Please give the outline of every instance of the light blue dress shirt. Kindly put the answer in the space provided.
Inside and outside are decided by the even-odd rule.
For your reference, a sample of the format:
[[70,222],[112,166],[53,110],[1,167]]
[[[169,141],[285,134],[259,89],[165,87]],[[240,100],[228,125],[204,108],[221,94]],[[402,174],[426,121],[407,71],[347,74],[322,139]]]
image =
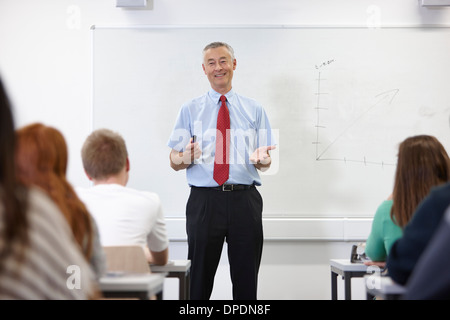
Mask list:
[[[256,168],[248,159],[259,146],[268,146],[276,144],[272,132],[269,121],[263,108],[257,101],[237,94],[232,90],[225,94],[230,116],[230,169],[229,178],[226,184],[232,184],[261,185],[261,180]],[[177,151],[183,151],[193,135],[196,135],[202,154],[201,158],[195,160],[194,164],[188,167],[186,171],[189,186],[208,187],[218,186],[213,177],[217,116],[221,105],[220,94],[211,89],[208,93],[192,100],[181,107],[174,128],[167,144],[171,148]]]

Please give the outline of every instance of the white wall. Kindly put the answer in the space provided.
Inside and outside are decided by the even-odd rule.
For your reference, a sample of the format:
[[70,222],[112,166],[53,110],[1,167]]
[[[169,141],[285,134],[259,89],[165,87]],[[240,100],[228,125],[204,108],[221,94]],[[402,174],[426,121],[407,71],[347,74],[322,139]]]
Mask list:
[[[16,122],[18,126],[37,121],[55,126],[63,132],[68,142],[70,157],[68,177],[73,184],[87,186],[88,182],[83,173],[79,151],[84,140],[90,131],[91,65],[91,46],[89,29],[91,25],[179,24],[235,24],[360,25],[376,26],[395,25],[450,24],[450,8],[434,9],[421,8],[418,0],[375,1],[353,0],[316,0],[312,1],[298,0],[230,0],[226,1],[208,0],[150,0],[147,10],[126,10],[115,8],[115,0],[0,0],[0,73],[8,88],[15,107]],[[264,299],[330,299],[330,272],[328,262],[330,258],[348,258],[351,242],[300,241],[268,241],[265,245],[261,268],[259,298]],[[214,299],[230,299],[231,293],[226,259],[222,259],[213,295]],[[187,250],[185,242],[171,242],[171,259],[185,259]],[[361,283],[355,282],[355,298],[365,298]],[[176,296],[176,285],[169,283],[165,297],[172,298]]]

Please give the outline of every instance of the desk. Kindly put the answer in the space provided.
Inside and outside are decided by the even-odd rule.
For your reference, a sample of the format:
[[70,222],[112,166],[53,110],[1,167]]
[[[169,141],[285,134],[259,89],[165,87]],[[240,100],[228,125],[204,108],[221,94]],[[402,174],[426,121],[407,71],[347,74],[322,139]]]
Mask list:
[[149,299],[153,296],[162,294],[164,278],[165,278],[165,274],[162,273],[158,274],[122,274],[111,276],[109,275],[99,278],[99,287],[105,298],[128,298]]
[[337,278],[338,274],[341,275],[344,280],[345,288],[345,300],[351,300],[351,279],[354,277],[365,277],[368,266],[361,263],[351,263],[349,259],[330,259],[331,277],[331,296],[332,300],[337,300]]
[[167,274],[167,277],[174,277],[179,279],[179,300],[189,300],[190,282],[190,274],[191,260],[173,260],[162,266],[158,265],[150,265],[151,273],[158,273],[163,272]]
[[386,276],[374,275],[367,275],[364,277],[366,286],[366,292],[368,297],[380,297],[386,300],[398,300],[405,292],[405,287],[401,285],[394,282],[390,277]]

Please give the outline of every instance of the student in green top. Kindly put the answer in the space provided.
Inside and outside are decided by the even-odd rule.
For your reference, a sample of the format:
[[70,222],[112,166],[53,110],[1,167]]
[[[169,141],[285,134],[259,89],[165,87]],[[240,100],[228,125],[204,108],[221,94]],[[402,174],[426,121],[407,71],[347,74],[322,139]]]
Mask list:
[[372,230],[366,242],[365,253],[372,261],[365,264],[375,264],[384,267],[387,256],[393,243],[402,236],[404,228],[411,218],[417,206],[433,187],[444,183],[450,180],[450,160],[448,155],[441,143],[434,136],[422,135],[406,138],[399,146],[398,158],[393,191],[392,195],[386,200],[381,203],[376,212],[372,224]]

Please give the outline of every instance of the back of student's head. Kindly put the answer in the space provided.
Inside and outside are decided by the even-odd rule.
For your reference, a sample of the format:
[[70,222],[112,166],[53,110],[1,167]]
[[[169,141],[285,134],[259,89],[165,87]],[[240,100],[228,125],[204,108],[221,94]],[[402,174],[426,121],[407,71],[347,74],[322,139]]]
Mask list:
[[[60,178],[65,178],[66,174],[68,155],[67,146],[64,138],[61,132],[55,128],[44,125],[40,123],[35,123],[23,127],[17,130],[17,145],[16,156],[19,176],[22,181],[27,184],[37,184],[43,187],[50,182],[49,177],[55,175]],[[45,189],[51,188],[46,186]]]
[[14,125],[11,107],[6,91],[0,78],[0,272],[2,267],[2,263],[7,256],[12,252],[12,243],[19,243],[26,244],[28,240],[27,231],[28,222],[26,214],[27,206],[27,194],[26,190],[18,181],[15,174],[15,163],[14,158],[15,138]]
[[66,178],[66,174],[68,159],[68,149],[63,135],[58,129],[39,123],[34,123],[21,128],[16,131],[17,143],[16,151],[17,173],[18,179],[24,184],[28,186],[34,185],[39,187],[44,190],[57,205],[64,215],[70,226],[77,241],[84,250],[86,257],[89,258],[91,254],[92,238],[92,229],[89,212],[85,206],[78,197],[73,188]]
[[393,192],[393,205],[391,215],[399,226],[403,227],[408,223],[414,212],[417,206],[430,191],[432,187],[442,184],[450,180],[450,159],[444,147],[434,136],[424,135],[418,135],[406,139],[399,145],[398,159]]
[[104,179],[117,174],[126,166],[128,154],[125,142],[121,135],[108,129],[98,129],[91,133],[87,138],[82,148],[82,160],[85,171],[92,179]]

